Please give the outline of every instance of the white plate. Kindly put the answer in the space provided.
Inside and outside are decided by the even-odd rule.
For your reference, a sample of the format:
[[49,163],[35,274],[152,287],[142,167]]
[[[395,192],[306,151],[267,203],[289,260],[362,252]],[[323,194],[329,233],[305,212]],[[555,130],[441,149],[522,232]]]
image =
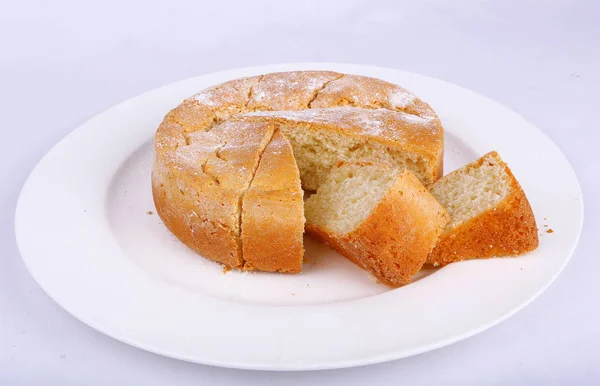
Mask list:
[[[495,102],[454,85],[427,77],[391,69],[343,64],[288,64],[246,68],[201,76],[151,91],[126,101],[85,123],[57,144],[33,170],[22,191],[17,207],[16,231],[19,248],[32,275],[50,297],[81,321],[116,339],[159,354],[205,364],[248,369],[294,370],[348,367],[396,359],[431,350],[474,335],[509,317],[534,299],[555,279],[570,258],[578,239],[582,222],[582,200],[578,181],[567,160],[548,138],[517,114]],[[512,168],[530,199],[540,230],[540,248],[520,258],[462,262],[422,274],[418,281],[395,291],[377,283],[368,274],[325,247],[307,239],[306,264],[302,275],[223,272],[222,267],[194,254],[171,235],[154,212],[150,190],[151,148],[152,135],[167,111],[188,96],[208,86],[238,77],[297,69],[324,69],[374,76],[402,85],[429,102],[440,116],[446,129],[445,170],[450,171],[495,148]],[[556,233],[545,233],[547,223]]]

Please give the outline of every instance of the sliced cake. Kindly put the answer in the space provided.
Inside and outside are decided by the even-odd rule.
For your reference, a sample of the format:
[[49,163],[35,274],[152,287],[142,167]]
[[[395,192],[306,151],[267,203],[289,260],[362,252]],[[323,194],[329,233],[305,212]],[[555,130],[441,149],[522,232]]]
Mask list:
[[244,261],[243,269],[273,272],[294,273],[301,272],[304,249],[303,244],[304,223],[303,202],[303,195],[298,168],[295,161],[290,143],[280,132],[276,131],[260,158],[260,162],[250,186],[243,199],[241,224],[242,254]]
[[446,211],[425,188],[413,173],[407,170],[401,171],[378,164],[344,164],[332,169],[315,194],[309,197],[305,203],[305,212],[308,232],[325,242],[356,264],[372,273],[380,282],[396,287],[409,283],[413,275],[420,270],[449,220]]
[[446,208],[452,219],[444,231],[435,247],[426,261],[435,266],[441,266],[454,262],[468,259],[518,255],[536,249],[538,245],[538,238],[536,222],[532,210],[525,194],[506,163],[494,151],[486,154],[476,161],[461,168],[443,177],[430,187],[431,194]]

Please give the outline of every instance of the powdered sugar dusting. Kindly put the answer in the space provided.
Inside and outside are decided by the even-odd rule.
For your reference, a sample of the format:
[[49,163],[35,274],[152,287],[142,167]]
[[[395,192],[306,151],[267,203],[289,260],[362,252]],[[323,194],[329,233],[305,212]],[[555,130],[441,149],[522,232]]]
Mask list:
[[257,101],[262,101],[265,97],[266,95],[264,91],[262,91],[255,94],[254,95],[254,100]]
[[384,130],[384,124],[377,116],[371,117],[365,115],[361,115],[356,117],[356,122],[362,127],[364,131],[369,133],[371,135],[381,135]]
[[250,110],[290,110],[305,109],[313,98],[316,92],[322,88],[326,83],[340,76],[339,74],[335,73],[316,71],[298,72],[276,73],[264,75],[258,83],[254,86],[253,93],[247,105]]
[[311,105],[311,107],[325,108],[334,106],[347,105],[363,108],[374,109],[383,108],[396,111],[404,111],[411,114],[423,117],[435,115],[429,106],[420,102],[414,94],[394,84],[378,79],[355,75],[346,75],[329,83],[319,93]]
[[408,106],[413,103],[416,98],[415,95],[405,90],[398,90],[391,94],[389,99],[390,103],[393,108],[402,109],[406,108]]
[[348,75],[344,75],[344,76],[328,84],[327,89],[328,92],[336,93],[339,92],[344,92],[351,88],[357,88],[362,89],[362,83],[356,81],[356,76]]
[[210,155],[215,154],[222,145],[214,143],[210,144],[210,143],[195,142],[187,146],[179,147],[173,155],[180,165],[184,165],[188,167],[199,168],[201,164],[203,164]]
[[206,90],[202,92],[195,95],[190,99],[192,99],[200,103],[210,106],[217,106],[218,104],[214,97],[210,91],[211,90]]
[[441,131],[437,125],[432,125],[432,120],[399,111],[393,111],[386,109],[366,109],[350,106],[330,108],[317,108],[295,111],[258,111],[239,116],[239,119],[258,117],[268,117],[290,121],[332,125],[361,134],[376,137],[382,136],[391,140],[402,141],[411,140],[417,137],[430,138],[435,141]]
[[261,116],[270,117],[278,117],[293,120],[324,123],[329,122],[333,123],[338,120],[351,119],[360,122],[372,122],[385,116],[392,117],[397,120],[425,124],[432,119],[428,117],[422,117],[398,111],[394,111],[386,109],[367,109],[351,106],[339,106],[341,107],[323,108],[315,108],[303,110],[291,111],[257,111],[244,114],[239,116],[257,117]]

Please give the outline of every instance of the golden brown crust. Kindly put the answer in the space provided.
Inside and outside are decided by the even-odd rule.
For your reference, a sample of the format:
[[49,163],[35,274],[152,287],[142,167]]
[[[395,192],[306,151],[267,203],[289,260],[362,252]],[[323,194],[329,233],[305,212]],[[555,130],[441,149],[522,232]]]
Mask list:
[[325,108],[335,106],[351,106],[372,109],[386,109],[394,111],[403,111],[423,118],[428,117],[437,117],[432,108],[409,91],[397,85],[375,78],[357,75],[351,75],[347,74],[328,83],[318,94],[315,99],[311,104],[311,108]]
[[[232,267],[241,267],[243,262],[237,252],[237,242],[235,233],[224,223],[211,220],[207,218],[202,219],[197,215],[198,208],[193,205],[191,200],[177,199],[173,196],[168,194],[160,185],[153,184],[152,189],[155,206],[159,215],[168,229],[182,242],[190,248],[208,258]],[[188,217],[180,216],[181,211],[188,213]]]
[[[427,263],[436,266],[443,266],[450,263],[468,259],[510,256],[514,256],[528,252],[537,248],[539,243],[537,225],[530,205],[524,192],[507,164],[502,161],[496,152],[490,152],[471,164],[465,166],[464,168],[476,168],[491,157],[504,168],[510,179],[511,193],[500,203],[496,207],[481,214],[451,229],[446,229],[428,258]],[[462,168],[452,173],[459,173]]]
[[247,111],[267,111],[278,110],[283,111],[308,109],[310,104],[320,90],[330,82],[343,76],[343,74],[326,71],[292,71],[294,72],[272,73],[263,75],[260,79],[260,81],[253,89],[247,107]]
[[[187,245],[204,256],[232,267],[242,268],[244,263],[240,221],[242,215],[241,202],[254,177],[258,161],[274,130],[269,119],[258,122],[242,122],[247,126],[233,129],[231,125],[241,125],[230,120],[233,116],[259,110],[300,110],[315,107],[333,107],[350,104],[359,107],[404,111],[439,129],[439,138],[443,137],[442,126],[432,109],[409,92],[389,83],[373,78],[346,75],[327,71],[300,71],[302,72],[278,73],[234,80],[207,89],[186,100],[166,115],[155,136],[155,159],[152,176],[152,186],[157,212],[171,232]],[[440,140],[432,169],[440,170],[443,140]],[[357,99],[348,104],[338,98],[345,93],[354,95]],[[283,231],[297,235],[297,226],[293,225]],[[277,193],[273,193],[273,198],[262,197],[263,201],[278,202]],[[439,178],[439,173],[431,172],[432,180]],[[273,267],[266,259],[263,265]],[[261,265],[255,262],[247,267]]]
[[304,221],[303,192],[301,188],[299,174],[290,143],[280,132],[276,131],[271,141],[263,153],[257,170],[251,185],[243,198],[242,223],[242,235],[243,257],[245,261],[244,269],[274,272],[294,273],[301,272],[304,249],[303,244]]
[[[250,183],[257,167],[260,155],[269,142],[273,132],[273,127],[266,123],[257,123],[248,130],[249,126],[234,122],[227,122],[210,131],[194,133],[188,137],[188,145],[175,147],[168,153],[156,153],[152,176],[153,195],[157,212],[167,227],[185,244],[204,256],[229,266],[239,268],[243,267],[239,221],[242,198]],[[162,125],[177,126],[167,122]],[[239,129],[243,129],[243,135],[239,134]]]
[[306,224],[307,232],[324,241],[343,255],[370,272],[382,283],[395,287],[407,284],[422,267],[439,236],[450,219],[446,211],[410,171],[405,170],[398,177],[394,184],[380,201],[368,218],[350,233],[343,235],[337,234],[314,224]]
[[[185,134],[201,131],[206,131],[232,116],[246,111],[249,95],[261,77],[251,77],[238,79],[209,88],[185,100],[178,106],[169,112],[165,118],[166,120],[178,123],[183,129]],[[159,128],[158,133],[162,130]]]

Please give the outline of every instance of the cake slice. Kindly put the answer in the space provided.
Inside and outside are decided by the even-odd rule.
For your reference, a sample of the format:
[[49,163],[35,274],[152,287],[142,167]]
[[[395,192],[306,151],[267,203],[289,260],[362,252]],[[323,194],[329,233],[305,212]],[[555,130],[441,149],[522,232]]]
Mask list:
[[536,249],[538,245],[538,236],[536,223],[532,210],[524,192],[507,165],[494,150],[475,161],[443,177],[430,187],[431,193],[446,209],[452,218],[427,260],[430,265],[441,266],[454,262],[468,259],[518,255]]
[[372,273],[380,282],[396,287],[409,283],[413,275],[419,271],[449,220],[447,212],[424,187],[413,173],[407,170],[401,171],[377,164],[344,164],[332,169],[315,194],[305,200],[306,230],[364,269]]
[[245,270],[257,270],[271,272],[296,273],[301,272],[304,249],[303,244],[304,223],[303,196],[298,168],[289,142],[280,131],[275,131],[270,143],[266,146],[251,184],[243,199],[241,224],[242,252]]

